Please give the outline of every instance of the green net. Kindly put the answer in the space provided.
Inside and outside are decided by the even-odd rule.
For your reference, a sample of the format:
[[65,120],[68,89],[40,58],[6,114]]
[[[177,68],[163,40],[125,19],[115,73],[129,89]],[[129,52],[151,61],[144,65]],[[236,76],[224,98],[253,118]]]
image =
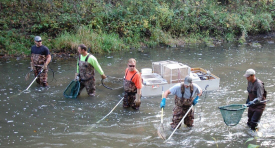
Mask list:
[[238,124],[242,117],[242,115],[244,111],[247,107],[245,105],[239,104],[234,104],[230,105],[224,106],[219,107],[221,113],[225,123],[228,126],[234,126]]
[[79,81],[75,81],[73,80],[67,87],[65,90],[63,94],[65,98],[77,98],[79,92],[80,86],[80,85]]

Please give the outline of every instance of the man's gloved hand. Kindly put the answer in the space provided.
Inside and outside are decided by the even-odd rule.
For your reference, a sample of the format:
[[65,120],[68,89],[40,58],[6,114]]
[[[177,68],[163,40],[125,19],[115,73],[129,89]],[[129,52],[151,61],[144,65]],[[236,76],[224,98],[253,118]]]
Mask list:
[[136,100],[135,98],[134,102],[136,106],[136,107],[140,107],[141,101],[140,97],[141,99],[141,95],[140,94],[136,94]]
[[256,97],[253,101],[249,101],[247,104],[247,106],[250,106],[258,103],[259,101],[258,97],[257,99]]
[[160,104],[160,108],[164,108],[166,103],[166,98],[163,98]]
[[198,96],[193,100],[193,104],[194,106],[198,103],[199,99],[199,96]]
[[260,99],[256,98],[253,100],[254,104],[256,104],[260,101],[258,100]]

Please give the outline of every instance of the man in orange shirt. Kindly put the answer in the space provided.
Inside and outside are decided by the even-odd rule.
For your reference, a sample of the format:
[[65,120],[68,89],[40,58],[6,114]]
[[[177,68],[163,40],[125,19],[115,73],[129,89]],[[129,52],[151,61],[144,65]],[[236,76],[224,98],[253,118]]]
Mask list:
[[140,100],[141,96],[141,86],[142,88],[141,76],[137,69],[136,68],[136,60],[132,58],[128,60],[128,62],[127,66],[128,66],[125,71],[124,89],[125,93],[123,101],[123,107],[126,108],[131,107],[134,109],[138,110],[140,106],[141,102]]

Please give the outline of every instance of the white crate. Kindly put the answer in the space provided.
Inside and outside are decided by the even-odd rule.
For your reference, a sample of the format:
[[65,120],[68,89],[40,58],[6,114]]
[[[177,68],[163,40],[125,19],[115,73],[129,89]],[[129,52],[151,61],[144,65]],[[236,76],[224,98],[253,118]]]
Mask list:
[[150,68],[142,68],[141,70],[141,74],[152,74],[152,69]]
[[163,67],[168,64],[174,64],[179,62],[167,60],[166,61],[162,61],[152,62],[153,73],[156,73],[162,76],[163,76]]
[[164,65],[163,70],[163,78],[166,79],[169,84],[172,83],[176,83],[183,82],[185,77],[188,75],[190,75],[191,68],[188,66],[181,63],[176,63],[178,64],[168,64]]

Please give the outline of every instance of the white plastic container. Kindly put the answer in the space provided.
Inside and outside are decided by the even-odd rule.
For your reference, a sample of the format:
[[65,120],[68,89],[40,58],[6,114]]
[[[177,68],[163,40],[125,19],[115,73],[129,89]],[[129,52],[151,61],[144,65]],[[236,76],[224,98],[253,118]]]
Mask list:
[[152,69],[150,68],[144,68],[142,69],[141,70],[141,74],[151,74],[152,73]]

